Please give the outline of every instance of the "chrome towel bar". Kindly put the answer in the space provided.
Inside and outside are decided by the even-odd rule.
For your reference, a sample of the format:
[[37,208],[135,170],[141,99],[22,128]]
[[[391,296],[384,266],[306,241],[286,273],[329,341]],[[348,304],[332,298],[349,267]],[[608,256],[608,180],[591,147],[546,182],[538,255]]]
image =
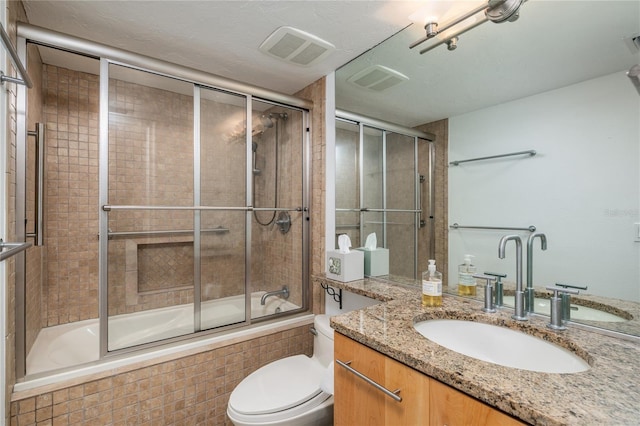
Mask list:
[[458,160],[450,162],[449,165],[456,166],[462,163],[477,161],[492,159],[507,157],[512,156],[525,155],[534,156],[538,153],[534,150],[525,150],[527,151],[522,151],[511,153],[495,155],[475,158],[463,160]]
[[462,226],[457,223],[452,224],[454,225],[450,225],[450,229],[474,229],[497,230],[512,230],[523,231],[534,232],[536,231],[536,227],[532,225],[528,227],[502,227],[480,226]]
[[[191,229],[185,229],[183,230],[166,230],[144,231],[131,231],[109,232],[108,236],[110,239],[114,237],[140,237],[155,236],[164,235],[187,234],[191,234],[195,231]],[[200,232],[203,233],[228,233],[230,230],[227,228],[221,226],[214,228],[201,229]]]
[[0,238],[0,261],[4,261],[4,260],[17,254],[23,251],[32,246],[32,242],[16,243],[6,243]]

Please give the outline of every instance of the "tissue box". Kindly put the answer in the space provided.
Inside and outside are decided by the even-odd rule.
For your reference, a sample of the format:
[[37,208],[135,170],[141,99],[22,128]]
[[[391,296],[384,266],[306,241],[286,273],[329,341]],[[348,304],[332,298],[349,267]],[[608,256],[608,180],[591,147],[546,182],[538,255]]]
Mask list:
[[360,251],[352,251],[348,253],[341,253],[337,251],[328,251],[326,257],[326,277],[335,280],[345,282],[363,279],[364,275],[364,254]]
[[389,274],[389,250],[385,248],[378,248],[371,250],[362,247],[355,249],[364,253],[364,276],[380,276]]

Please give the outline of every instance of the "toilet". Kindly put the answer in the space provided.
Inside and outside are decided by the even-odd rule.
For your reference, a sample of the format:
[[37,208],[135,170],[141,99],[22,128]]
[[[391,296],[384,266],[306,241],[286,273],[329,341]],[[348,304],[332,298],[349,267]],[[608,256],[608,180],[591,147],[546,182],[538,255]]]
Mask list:
[[226,414],[235,426],[268,425],[331,425],[333,420],[333,396],[321,389],[321,383],[332,375],[333,351],[333,331],[329,324],[329,315],[317,315],[314,319],[314,327],[317,332],[314,341],[314,352],[311,358],[304,355],[297,355],[278,360],[260,368],[241,381],[231,393]]

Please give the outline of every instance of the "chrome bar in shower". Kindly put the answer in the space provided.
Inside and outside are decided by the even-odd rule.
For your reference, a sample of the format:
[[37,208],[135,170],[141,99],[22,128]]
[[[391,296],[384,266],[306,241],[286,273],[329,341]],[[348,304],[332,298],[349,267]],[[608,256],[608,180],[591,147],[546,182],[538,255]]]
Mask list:
[[20,243],[6,243],[0,238],[0,261],[4,261],[4,260],[13,256],[23,251],[32,246],[32,243],[28,242]]
[[29,88],[33,88],[33,83],[20,59],[16,50],[13,46],[10,39],[1,23],[0,26],[0,37],[11,58],[12,63],[19,73],[21,78],[16,78],[7,76],[0,70],[0,84],[3,84],[5,81],[22,85],[24,85]]
[[[118,237],[134,237],[157,236],[166,235],[189,234],[193,234],[195,230],[191,229],[184,229],[182,230],[167,230],[145,231],[131,231],[109,232],[108,235],[109,238]],[[230,232],[231,229],[220,226],[219,227],[213,228],[201,229],[199,233],[217,233],[221,234]]]
[[34,238],[34,246],[43,246],[44,222],[43,216],[44,208],[44,172],[45,150],[45,128],[44,123],[36,123],[36,127],[34,131],[28,131],[26,135],[35,137],[36,141],[35,148],[35,159],[36,163],[35,178],[35,215],[34,232],[30,233],[26,233],[26,237],[30,238]]

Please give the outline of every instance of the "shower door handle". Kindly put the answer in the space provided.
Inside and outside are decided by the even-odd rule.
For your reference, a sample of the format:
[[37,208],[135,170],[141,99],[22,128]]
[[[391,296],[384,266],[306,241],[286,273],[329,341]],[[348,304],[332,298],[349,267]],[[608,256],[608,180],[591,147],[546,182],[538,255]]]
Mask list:
[[35,200],[34,213],[35,217],[34,232],[25,234],[29,238],[34,238],[34,246],[43,246],[44,220],[43,221],[44,199],[44,172],[45,150],[45,128],[44,123],[36,123],[36,129],[33,131],[28,131],[26,135],[35,137],[36,141],[35,146],[35,159],[36,163],[35,176]]

